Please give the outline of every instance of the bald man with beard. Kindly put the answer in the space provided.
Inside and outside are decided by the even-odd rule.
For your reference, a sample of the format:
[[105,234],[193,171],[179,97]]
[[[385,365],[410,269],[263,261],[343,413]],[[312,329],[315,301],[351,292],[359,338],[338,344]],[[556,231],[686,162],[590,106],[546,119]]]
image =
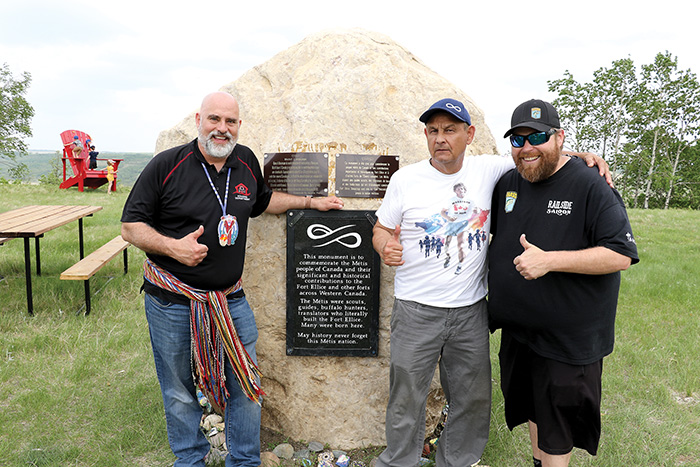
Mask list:
[[253,312],[248,303],[241,283],[246,247],[246,236],[249,219],[267,213],[278,214],[290,209],[342,209],[343,201],[335,197],[312,198],[271,191],[264,182],[258,160],[250,149],[237,143],[241,123],[238,101],[228,93],[216,92],[205,96],[195,118],[199,136],[187,144],[166,150],[155,156],[143,170],[126,201],[121,219],[123,238],[148,254],[144,269],[145,307],[157,373],[163,398],[170,447],[177,458],[174,466],[204,466],[210,445],[199,427],[202,411],[197,398],[197,388],[202,389],[214,408],[224,416],[226,441],[229,452],[224,465],[254,467],[260,466],[260,410],[263,392],[260,387],[255,349],[258,333]]

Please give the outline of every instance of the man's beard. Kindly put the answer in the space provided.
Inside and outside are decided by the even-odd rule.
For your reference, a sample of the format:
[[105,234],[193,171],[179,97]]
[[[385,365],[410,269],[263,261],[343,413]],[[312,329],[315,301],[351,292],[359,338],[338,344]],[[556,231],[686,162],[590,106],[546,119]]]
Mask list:
[[[237,143],[237,139],[229,132],[222,133],[217,130],[213,130],[206,136],[199,132],[198,140],[209,156],[218,159],[224,159],[230,155]],[[224,144],[215,143],[212,138],[215,136],[222,136],[228,138],[228,141]]]
[[559,150],[546,152],[540,152],[540,158],[537,164],[533,166],[522,161],[520,157],[515,161],[516,167],[521,176],[533,184],[547,179],[555,172],[559,161],[560,155]]

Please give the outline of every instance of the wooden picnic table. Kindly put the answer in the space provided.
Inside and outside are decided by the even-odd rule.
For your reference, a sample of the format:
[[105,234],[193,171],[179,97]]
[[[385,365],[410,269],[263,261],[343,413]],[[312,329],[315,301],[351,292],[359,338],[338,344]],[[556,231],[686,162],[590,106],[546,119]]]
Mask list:
[[33,315],[33,303],[31,277],[30,238],[35,238],[36,267],[37,276],[41,275],[41,269],[39,239],[47,232],[77,220],[79,224],[79,249],[80,259],[84,258],[83,225],[83,218],[89,216],[103,208],[99,206],[48,205],[32,205],[0,213],[0,237],[15,238],[24,238],[25,276],[27,295],[27,307],[29,315]]

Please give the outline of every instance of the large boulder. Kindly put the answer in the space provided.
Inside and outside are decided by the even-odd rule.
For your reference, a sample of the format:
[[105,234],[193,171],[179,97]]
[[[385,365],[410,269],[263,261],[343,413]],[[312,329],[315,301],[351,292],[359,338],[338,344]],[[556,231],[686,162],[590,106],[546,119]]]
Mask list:
[[[429,157],[422,125],[417,118],[434,102],[445,97],[453,97],[466,103],[477,130],[475,141],[468,149],[469,154],[496,154],[496,145],[480,110],[468,95],[428,68],[414,55],[384,35],[353,29],[315,34],[248,71],[237,80],[220,88],[235,96],[240,104],[242,124],[239,142],[253,149],[263,165],[263,153],[306,151],[329,152],[329,190],[333,192],[335,181],[335,156],[339,153],[399,155],[401,167]],[[385,266],[381,268],[380,297],[379,349],[377,358],[339,357],[303,357],[286,355],[286,248],[285,215],[264,215],[251,222],[243,286],[255,312],[260,335],[256,350],[263,375],[262,385],[267,394],[263,404],[263,425],[278,430],[295,439],[318,440],[347,449],[385,443],[384,430],[386,404],[388,399],[390,316],[393,299],[393,270]],[[193,112],[173,128],[162,132],[158,138],[156,152],[190,141],[197,136]],[[427,428],[432,431],[444,403],[438,381],[434,378],[427,411]],[[346,199],[346,209],[376,210],[381,199]]]

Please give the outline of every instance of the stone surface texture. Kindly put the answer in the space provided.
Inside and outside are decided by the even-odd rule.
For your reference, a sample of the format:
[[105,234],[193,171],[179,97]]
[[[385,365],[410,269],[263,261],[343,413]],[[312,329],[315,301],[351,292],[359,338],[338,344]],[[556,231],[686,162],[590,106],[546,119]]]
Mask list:
[[[400,167],[429,157],[422,123],[417,118],[434,102],[445,97],[457,98],[466,104],[477,129],[475,141],[468,148],[468,154],[496,154],[496,145],[480,110],[468,95],[424,65],[418,58],[386,36],[361,29],[327,31],[310,36],[221,88],[235,96],[240,104],[242,124],[239,141],[253,150],[263,165],[263,154],[278,152],[327,152],[329,156],[329,192],[335,190],[335,157],[338,153],[392,155],[400,156]],[[263,375],[262,385],[267,395],[263,404],[263,425],[282,432],[295,439],[321,439],[345,449],[384,444],[385,407],[388,400],[390,317],[393,300],[393,269],[381,267],[379,349],[377,358],[337,357],[291,357],[286,355],[286,234],[285,215],[264,214],[250,223],[244,282],[247,296],[255,312],[260,335],[256,352]],[[190,141],[197,136],[193,112],[176,126],[159,134],[156,152]],[[428,402],[427,427],[432,430],[444,403],[438,380],[434,378]],[[347,198],[345,210],[376,210],[382,200]]]

